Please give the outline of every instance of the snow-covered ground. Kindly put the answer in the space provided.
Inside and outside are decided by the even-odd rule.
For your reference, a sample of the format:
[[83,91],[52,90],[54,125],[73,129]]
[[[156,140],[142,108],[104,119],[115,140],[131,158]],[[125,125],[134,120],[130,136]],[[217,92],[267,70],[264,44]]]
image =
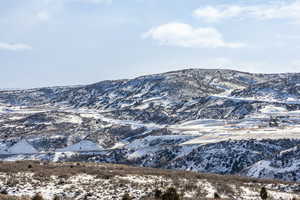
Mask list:
[[[220,142],[221,141],[232,140],[259,139],[257,140],[268,139],[282,139],[286,138],[295,139],[300,139],[300,111],[288,111],[287,109],[280,107],[267,105],[260,110],[256,113],[244,119],[238,120],[224,120],[202,119],[184,122],[184,123],[168,126],[168,128],[175,132],[178,132],[185,135],[199,135],[199,137],[189,141],[188,141],[183,144],[203,144]],[[270,127],[268,123],[271,117],[280,117],[284,119],[285,123],[278,127]]]
[[5,153],[3,154],[35,154],[39,152],[31,145],[25,140],[23,140],[25,139],[21,140],[12,146],[5,150],[4,151]]
[[[267,188],[268,195],[275,199],[285,199],[300,198],[296,191],[297,185],[295,184],[264,181],[260,182],[232,177],[220,176],[205,174],[200,175],[189,173],[182,173],[179,171],[160,171],[148,169],[136,168],[132,169],[126,166],[104,165],[102,164],[81,166],[74,163],[58,164],[47,164],[31,163],[32,169],[36,168],[40,172],[31,172],[21,171],[15,174],[11,174],[0,171],[0,179],[1,189],[7,191],[9,195],[22,196],[32,196],[39,192],[46,200],[52,200],[55,196],[71,198],[75,200],[85,199],[102,200],[122,199],[122,197],[126,192],[132,197],[139,199],[143,197],[153,197],[156,189],[164,192],[170,187],[175,187],[179,194],[183,194],[183,200],[193,199],[201,197],[204,198],[213,198],[216,192],[223,198],[245,200],[258,200],[260,190],[263,186]],[[22,164],[27,163],[18,163],[15,167]],[[12,162],[7,165],[13,166]],[[61,173],[66,175],[56,175]],[[80,172],[85,170],[87,173]],[[69,170],[67,172],[62,170]]]
[[71,112],[78,113],[82,117],[90,118],[99,119],[105,122],[114,124],[125,125],[129,125],[135,128],[147,127],[149,129],[154,129],[163,128],[167,126],[165,125],[161,125],[153,123],[145,123],[137,121],[129,120],[122,120],[105,117],[102,113],[101,115],[101,111],[93,109],[88,109],[82,108],[80,109],[66,109],[66,111]]
[[61,149],[57,149],[56,152],[87,152],[100,151],[104,149],[97,144],[93,142],[85,140],[83,140],[78,143],[72,145]]

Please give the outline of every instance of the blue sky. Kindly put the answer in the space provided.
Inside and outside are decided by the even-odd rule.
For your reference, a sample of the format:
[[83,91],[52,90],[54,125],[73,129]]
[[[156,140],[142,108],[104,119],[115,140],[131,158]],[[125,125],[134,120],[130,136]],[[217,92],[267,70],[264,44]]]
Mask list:
[[0,3],[0,88],[25,88],[60,85],[72,85],[92,83],[103,80],[111,79],[130,78],[141,75],[188,68],[228,68],[244,71],[264,73],[293,72],[300,72],[300,0],[274,0],[268,1],[252,0],[115,0],[5,0]]

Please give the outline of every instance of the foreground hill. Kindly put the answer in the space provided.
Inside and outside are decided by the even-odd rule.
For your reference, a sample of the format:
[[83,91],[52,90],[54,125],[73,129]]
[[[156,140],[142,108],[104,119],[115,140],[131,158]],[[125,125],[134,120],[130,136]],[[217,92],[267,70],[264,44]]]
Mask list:
[[283,199],[287,200],[300,198],[299,191],[300,189],[298,184],[292,183],[266,180],[252,179],[235,176],[225,176],[210,174],[195,173],[182,171],[170,171],[147,168],[139,168],[122,165],[83,163],[44,163],[28,161],[26,162],[2,162],[0,166],[0,174],[1,192],[19,196],[32,196],[39,192],[46,200],[51,200],[55,197],[65,199],[102,199],[100,200],[120,199],[127,193],[136,199],[153,200],[160,199],[158,190],[163,194],[171,187],[176,189],[178,194],[182,200],[200,200],[212,198],[217,195],[224,199],[256,200],[261,198],[259,197],[262,186],[266,188],[270,199]]
[[239,174],[260,178],[272,178],[290,181],[300,181],[300,156],[299,152],[300,136],[300,74],[295,73],[283,74],[253,74],[230,70],[187,69],[160,74],[144,76],[128,80],[104,81],[98,83],[82,86],[41,88],[25,90],[0,90],[0,160],[15,160],[32,159],[56,161],[79,161],[104,162],[170,169],[181,169],[200,172],[210,172],[224,174]]

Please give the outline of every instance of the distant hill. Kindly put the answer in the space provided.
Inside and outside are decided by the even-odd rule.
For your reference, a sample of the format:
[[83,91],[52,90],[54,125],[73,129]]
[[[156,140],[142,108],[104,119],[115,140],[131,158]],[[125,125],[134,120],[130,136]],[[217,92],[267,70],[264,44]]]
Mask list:
[[[187,69],[159,74],[149,75],[130,79],[102,81],[94,84],[79,86],[53,87],[29,89],[25,90],[0,90],[0,151],[2,160],[21,160],[35,159],[55,161],[81,161],[114,163],[170,169],[181,169],[200,172],[207,172],[223,174],[237,174],[260,178],[271,178],[289,181],[300,181],[300,156],[299,152],[300,136],[300,73],[272,74],[254,74],[231,70],[213,69]],[[24,139],[39,152],[30,154],[20,153],[9,155],[3,153]],[[93,144],[93,149],[80,145],[80,149],[88,149],[88,151],[79,151],[71,145],[78,144]],[[58,148],[68,150],[67,152],[58,152]]]

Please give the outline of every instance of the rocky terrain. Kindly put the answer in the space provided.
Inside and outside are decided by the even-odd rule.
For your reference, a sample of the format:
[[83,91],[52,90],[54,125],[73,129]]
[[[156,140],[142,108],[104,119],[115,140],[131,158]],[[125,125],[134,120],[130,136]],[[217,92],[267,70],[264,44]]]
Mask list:
[[228,70],[188,69],[177,71],[140,77],[128,80],[106,81],[84,86],[38,88],[25,90],[0,90],[0,159],[6,161],[24,160],[65,161],[82,161],[125,164],[139,166],[225,174],[236,174],[259,178],[268,178],[300,182],[300,74],[293,73],[285,74],[254,74]]

